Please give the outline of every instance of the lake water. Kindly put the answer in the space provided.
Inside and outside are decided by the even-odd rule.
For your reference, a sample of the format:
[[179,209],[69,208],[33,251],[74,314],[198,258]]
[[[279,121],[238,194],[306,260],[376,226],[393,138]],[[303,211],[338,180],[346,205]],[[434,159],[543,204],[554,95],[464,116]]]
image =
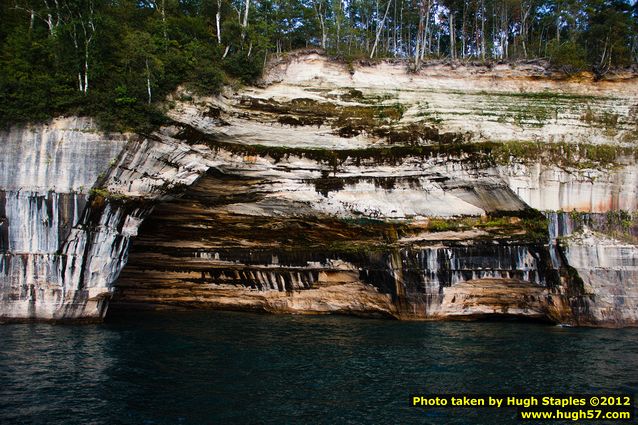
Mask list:
[[9,324],[0,326],[0,423],[93,424],[275,424],[293,423],[350,424],[366,423],[383,424],[517,424],[515,409],[495,410],[427,410],[408,407],[410,393],[527,393],[542,392],[567,393],[638,392],[638,329],[581,329],[520,322],[401,322],[333,316],[281,316],[203,311],[119,313],[100,325]]

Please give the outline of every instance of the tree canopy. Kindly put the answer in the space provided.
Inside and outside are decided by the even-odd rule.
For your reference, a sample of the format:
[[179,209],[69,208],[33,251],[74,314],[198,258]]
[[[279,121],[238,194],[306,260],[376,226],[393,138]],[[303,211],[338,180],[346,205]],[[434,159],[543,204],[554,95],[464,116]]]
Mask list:
[[58,114],[71,113],[96,116],[105,128],[146,130],[161,122],[163,117],[154,104],[181,83],[190,83],[195,91],[215,93],[229,77],[249,84],[259,77],[268,56],[303,47],[318,46],[341,58],[366,57],[392,57],[408,59],[417,67],[424,61],[434,57],[483,61],[545,58],[568,73],[588,69],[601,76],[611,69],[638,62],[638,4],[631,0],[7,0],[0,3],[0,124],[39,120]]

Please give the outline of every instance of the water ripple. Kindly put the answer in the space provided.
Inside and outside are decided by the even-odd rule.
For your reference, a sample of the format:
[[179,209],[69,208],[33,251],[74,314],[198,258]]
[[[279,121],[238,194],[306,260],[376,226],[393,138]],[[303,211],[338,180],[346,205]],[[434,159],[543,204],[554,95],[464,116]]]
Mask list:
[[638,392],[638,329],[611,330],[563,328],[527,323],[415,323],[335,317],[274,316],[197,311],[128,313],[100,325],[74,326],[54,326],[43,324],[1,325],[0,331],[0,423],[97,424],[193,424],[227,423],[258,424],[302,423],[325,424],[393,423],[472,424],[517,423],[514,411],[461,410],[420,410],[407,407],[409,393],[570,392]]

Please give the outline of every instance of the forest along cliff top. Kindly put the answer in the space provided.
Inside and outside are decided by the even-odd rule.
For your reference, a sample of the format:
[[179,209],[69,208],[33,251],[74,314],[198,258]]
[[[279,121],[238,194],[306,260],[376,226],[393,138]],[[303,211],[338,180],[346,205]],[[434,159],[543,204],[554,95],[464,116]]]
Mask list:
[[454,142],[544,142],[623,146],[634,148],[638,139],[638,78],[631,72],[618,73],[613,79],[595,82],[592,75],[584,73],[569,78],[561,77],[536,64],[482,66],[435,63],[425,65],[417,72],[409,72],[404,62],[382,61],[366,65],[344,63],[313,52],[302,52],[271,61],[260,87],[228,88],[219,97],[200,97],[183,89],[171,97],[175,105],[167,114],[173,119],[231,143],[313,149],[357,149],[385,146],[427,145]]

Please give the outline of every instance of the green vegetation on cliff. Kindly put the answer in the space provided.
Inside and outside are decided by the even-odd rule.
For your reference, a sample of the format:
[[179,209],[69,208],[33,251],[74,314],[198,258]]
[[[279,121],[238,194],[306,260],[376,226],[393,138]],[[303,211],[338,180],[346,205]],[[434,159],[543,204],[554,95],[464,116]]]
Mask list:
[[546,218],[541,212],[531,209],[514,212],[497,212],[481,217],[434,218],[429,219],[426,227],[427,231],[434,232],[445,232],[450,231],[457,232],[473,230],[481,230],[489,234],[489,238],[508,238],[519,239],[523,241],[545,241],[548,236],[548,223]]
[[[317,45],[350,65],[365,58],[398,58],[409,61],[409,69],[418,70],[421,62],[434,57],[486,62],[509,60],[547,59],[565,73],[588,69],[600,77],[615,67],[630,65],[638,60],[638,6],[629,0],[520,0],[439,0],[415,2],[408,0],[333,2],[325,0],[8,0],[0,2],[0,125],[41,120],[60,114],[95,115],[105,129],[148,129],[164,121],[164,116],[155,104],[179,84],[188,82],[198,91],[215,93],[228,78],[251,84],[258,79],[269,55]],[[285,124],[296,124],[298,117],[281,117]],[[355,134],[360,128],[344,128],[344,133]],[[356,99],[362,95],[355,91],[350,95]],[[377,115],[368,118],[377,120],[385,117]]]
[[609,145],[554,143],[514,142],[493,144],[492,156],[497,163],[506,165],[514,161],[518,161],[526,163],[533,163],[540,162],[565,168],[580,169],[607,169],[621,164],[623,160],[638,160],[638,148]]
[[[414,143],[356,149],[343,149],[339,150],[257,145],[247,145],[218,140],[191,127],[184,127],[177,137],[191,143],[204,143],[214,149],[225,150],[237,155],[269,157],[277,162],[290,157],[308,158],[329,165],[335,173],[343,165],[360,165],[367,163],[397,165],[410,158],[425,159],[445,157],[447,161],[453,161],[467,163],[474,167],[481,164],[492,165],[506,165],[516,162],[528,164],[538,162],[569,169],[609,169],[624,163],[638,160],[638,147],[609,145],[521,142],[487,142],[469,143],[464,141],[461,135],[450,133],[440,133],[434,128],[428,135],[426,144]],[[329,185],[334,183],[322,182]],[[402,134],[400,130],[395,134]]]
[[568,213],[571,221],[571,225],[575,231],[581,231],[586,227],[589,229],[626,242],[634,244],[638,244],[638,212],[634,212],[621,210],[612,210],[605,213],[594,213],[573,211]]
[[[264,56],[249,55],[239,47],[228,52],[223,62],[224,47],[217,42],[209,27],[208,12],[193,2],[151,1],[60,0],[52,1],[9,0],[0,4],[0,99],[0,126],[29,121],[41,121],[60,114],[94,115],[105,130],[149,130],[166,120],[156,104],[179,84],[188,83],[196,91],[204,94],[218,92],[228,76],[250,83],[260,74]],[[231,26],[225,31],[230,39],[240,39],[240,30]],[[255,44],[252,51],[257,52],[261,45]],[[158,7],[166,7],[165,11],[158,14]]]

